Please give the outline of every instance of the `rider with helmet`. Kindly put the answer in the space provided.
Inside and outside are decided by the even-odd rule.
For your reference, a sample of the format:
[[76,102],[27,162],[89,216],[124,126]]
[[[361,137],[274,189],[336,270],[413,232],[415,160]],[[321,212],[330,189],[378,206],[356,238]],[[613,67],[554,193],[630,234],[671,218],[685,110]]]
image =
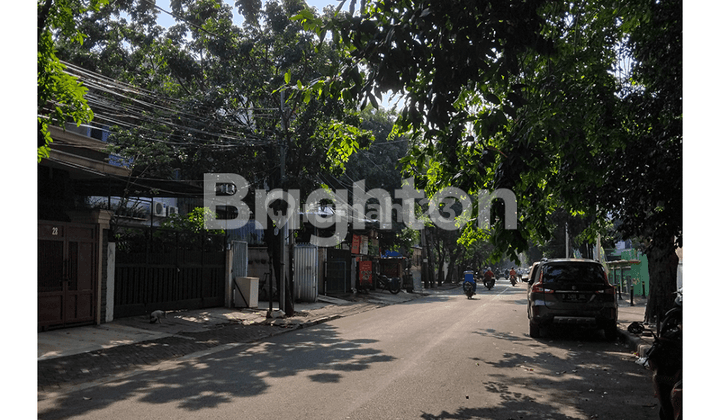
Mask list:
[[517,274],[513,266],[509,272],[509,277],[508,277],[511,281],[512,285],[514,286],[517,281]]
[[488,267],[483,276],[483,283],[486,284],[491,279],[495,277],[494,273],[491,271],[490,267]]

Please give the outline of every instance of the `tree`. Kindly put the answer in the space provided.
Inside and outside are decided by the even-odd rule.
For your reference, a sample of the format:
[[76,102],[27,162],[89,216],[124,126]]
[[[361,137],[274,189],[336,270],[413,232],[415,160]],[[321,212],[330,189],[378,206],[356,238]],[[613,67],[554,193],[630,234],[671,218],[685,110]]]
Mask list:
[[[542,243],[551,237],[553,225],[550,217],[556,209],[593,219],[589,234],[598,232],[608,214],[622,218],[621,233],[625,236],[646,235],[655,247],[649,250],[652,289],[660,301],[648,305],[647,319],[669,308],[668,290],[674,285],[675,259],[673,249],[682,239],[681,137],[681,4],[679,0],[639,1],[589,0],[581,3],[514,0],[471,2],[457,0],[429,1],[401,0],[394,2],[371,2],[356,16],[342,15],[323,21],[300,15],[306,26],[322,33],[332,31],[334,39],[343,43],[356,61],[342,69],[341,76],[323,85],[323,92],[374,104],[382,93],[397,92],[404,94],[404,107],[395,124],[412,142],[404,162],[406,171],[416,176],[429,195],[449,184],[475,195],[480,190],[511,189],[516,195],[519,209],[517,230],[502,229],[503,218],[494,218],[496,225],[487,232],[497,251],[515,258],[532,242]],[[624,57],[637,63],[631,74],[632,90],[615,72]],[[501,201],[493,209],[500,215]]]
[[[120,0],[105,10],[86,13],[81,22],[89,35],[83,47],[65,43],[63,53],[67,60],[85,69],[100,73],[91,92],[99,122],[112,126],[111,142],[114,152],[124,157],[137,173],[162,178],[202,179],[203,173],[239,171],[256,188],[300,189],[306,195],[320,184],[318,174],[340,174],[352,153],[372,143],[372,133],[359,127],[362,121],[355,109],[341,100],[291,94],[314,80],[336,74],[343,52],[331,44],[315,49],[316,36],[289,18],[307,7],[304,2],[295,0],[269,1],[262,8],[257,1],[240,1],[236,4],[247,19],[241,29],[232,24],[230,7],[220,0],[178,0],[170,3],[178,24],[166,30],[155,24],[156,11],[150,3]],[[280,284],[285,283],[280,274],[281,239],[271,219],[262,221],[267,228],[266,239]],[[273,211],[284,211],[284,203],[276,199],[271,205]]]
[[623,106],[624,116],[623,127],[628,135],[628,142],[607,155],[609,170],[605,172],[598,196],[606,198],[621,196],[622,201],[606,200],[601,207],[609,209],[620,224],[618,229],[624,239],[639,237],[650,243],[646,249],[649,264],[650,288],[645,320],[649,322],[665,313],[672,306],[675,296],[678,260],[675,249],[682,246],[683,186],[682,156],[683,70],[682,63],[683,49],[682,2],[678,0],[665,0],[654,2],[637,1],[626,4],[624,24],[628,34],[628,54],[634,59],[632,68],[628,69]]
[[38,89],[37,93],[38,135],[38,162],[49,156],[49,146],[52,141],[48,126],[53,124],[64,128],[66,123],[72,120],[78,125],[90,122],[94,116],[84,97],[87,90],[76,78],[67,74],[64,65],[55,54],[55,37],[60,36],[72,43],[83,44],[84,34],[78,30],[76,16],[90,10],[98,10],[108,2],[108,0],[91,0],[87,2],[79,0],[38,0],[37,57],[37,79]]

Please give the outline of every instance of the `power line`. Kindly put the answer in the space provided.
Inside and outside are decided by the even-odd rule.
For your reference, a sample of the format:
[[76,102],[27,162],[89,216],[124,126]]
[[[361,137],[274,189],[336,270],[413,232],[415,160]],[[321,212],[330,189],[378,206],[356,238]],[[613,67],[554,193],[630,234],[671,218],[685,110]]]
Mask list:
[[[210,137],[222,143],[212,143],[213,147],[259,146],[273,144],[277,140],[254,136],[249,136],[227,130],[227,126],[218,132],[177,124],[173,122],[182,118],[189,122],[194,122],[202,126],[217,124],[219,115],[204,116],[182,110],[183,102],[158,93],[133,86],[81,68],[70,63],[63,62],[67,67],[68,74],[75,76],[89,89],[86,98],[98,120],[125,128],[142,130],[151,133],[177,139],[177,134],[160,132],[149,128],[142,124],[154,124],[187,133],[191,133],[201,137]],[[251,112],[239,116],[228,112],[227,116],[233,118],[245,118],[249,120],[253,117],[253,107],[241,108]],[[168,140],[152,139],[151,140],[180,145],[190,145],[186,137],[181,141],[173,142]],[[260,108],[265,111],[271,108]],[[197,141],[191,144],[197,145]]]

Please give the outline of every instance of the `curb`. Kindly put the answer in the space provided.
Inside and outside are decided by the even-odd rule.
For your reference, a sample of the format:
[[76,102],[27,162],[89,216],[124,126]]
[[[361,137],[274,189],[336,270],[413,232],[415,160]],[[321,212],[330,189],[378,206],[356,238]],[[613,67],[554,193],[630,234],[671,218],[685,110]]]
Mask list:
[[636,335],[631,333],[627,330],[625,325],[618,325],[618,335],[624,343],[629,345],[631,350],[636,353],[639,358],[646,357],[647,351],[651,348],[652,344],[652,339],[645,339],[641,336]]
[[296,329],[301,329],[310,327],[323,323],[342,318],[342,315],[338,314],[339,315],[334,315],[321,318],[305,323],[298,324]]
[[[37,395],[37,401],[40,401],[56,397],[73,392],[80,391],[117,380],[126,379],[150,371],[159,369],[169,363],[186,362],[197,358],[207,356],[219,352],[243,346],[250,346],[261,341],[299,329],[307,328],[336,319],[341,318],[341,314],[321,318],[292,326],[280,327],[275,331],[266,335],[245,341],[221,344],[211,348],[190,353],[181,356],[160,361],[160,362],[113,374],[100,378],[80,383],[62,383],[54,385],[54,389],[50,391],[44,391],[38,390]],[[148,340],[145,342],[151,342],[154,340]]]
[[[102,374],[102,376],[82,382],[73,381],[67,382],[59,382],[45,385],[37,390],[37,401],[40,401],[104,384],[120,379],[125,379],[142,373],[160,368],[168,363],[185,362],[200,357],[243,346],[250,346],[269,338],[300,329],[308,328],[348,316],[387,306],[403,303],[425,296],[424,294],[416,294],[417,297],[401,302],[382,302],[365,306],[353,304],[345,306],[338,306],[340,313],[326,314],[314,319],[310,318],[303,322],[282,324],[276,321],[286,321],[287,317],[274,320],[276,324],[261,322],[268,327],[272,327],[273,331],[267,332],[258,336],[240,341],[219,344],[215,346],[152,363],[113,373]],[[176,334],[169,334],[168,337],[189,338],[182,336],[183,332]],[[153,343],[155,339],[150,339],[136,344]]]

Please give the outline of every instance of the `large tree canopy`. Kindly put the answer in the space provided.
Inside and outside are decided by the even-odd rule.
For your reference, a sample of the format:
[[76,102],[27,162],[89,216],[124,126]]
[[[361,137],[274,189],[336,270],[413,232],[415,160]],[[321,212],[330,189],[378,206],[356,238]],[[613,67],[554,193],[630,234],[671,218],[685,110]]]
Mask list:
[[335,78],[316,84],[327,94],[376,103],[381,93],[401,93],[405,103],[395,124],[413,142],[404,166],[430,194],[444,186],[455,186],[475,195],[480,190],[506,188],[514,191],[518,202],[518,230],[504,230],[501,216],[487,233],[498,251],[514,256],[528,247],[528,238],[540,243],[550,238],[553,224],[550,217],[556,209],[593,218],[592,230],[597,231],[609,214],[620,220],[619,231],[623,237],[644,237],[650,242],[651,300],[646,316],[651,317],[671,305],[677,261],[673,249],[682,239],[682,131],[682,8],[680,0],[590,0],[578,3],[537,0],[468,1],[458,0],[369,1],[356,15],[342,14],[322,21],[302,12],[297,18],[320,34],[330,31],[336,41],[343,43],[353,58]]
[[339,51],[331,45],[317,51],[311,41],[316,37],[288,18],[307,6],[301,1],[267,2],[263,8],[253,8],[254,2],[237,2],[241,12],[256,19],[247,19],[242,28],[233,25],[231,8],[221,0],[187,1],[181,0],[170,2],[176,24],[166,29],[156,25],[158,9],[146,1],[120,0],[99,11],[85,13],[84,18],[78,18],[79,27],[86,35],[83,45],[59,42],[59,55],[74,66],[76,73],[88,81],[92,108],[96,115],[95,124],[112,126],[112,140],[115,150],[148,176],[168,178],[201,179],[206,172],[236,172],[241,168],[247,179],[279,188],[281,168],[277,157],[285,156],[284,183],[294,188],[300,184],[309,189],[317,183],[315,173],[325,171],[339,173],[352,152],[369,144],[371,135],[358,127],[362,119],[339,100],[319,101],[315,98],[292,97],[288,92],[323,75],[336,74]]
[[[373,142],[372,132],[362,128],[360,114],[341,99],[291,94],[314,80],[336,74],[344,51],[331,44],[316,48],[317,36],[289,18],[303,10],[315,16],[302,0],[269,1],[261,5],[259,1],[237,1],[237,7],[246,18],[242,28],[232,24],[232,8],[221,0],[172,0],[170,10],[177,23],[167,29],[156,25],[158,10],[151,1],[119,0],[100,10],[89,10],[76,17],[77,26],[86,36],[82,46],[60,36],[57,53],[87,85],[89,102],[95,114],[95,124],[109,126],[113,150],[144,176],[201,180],[205,173],[227,172],[241,174],[257,188],[301,189],[301,194],[307,194],[320,184],[318,174],[340,174],[351,154]],[[264,220],[276,274],[280,272],[280,239],[270,219]]]

